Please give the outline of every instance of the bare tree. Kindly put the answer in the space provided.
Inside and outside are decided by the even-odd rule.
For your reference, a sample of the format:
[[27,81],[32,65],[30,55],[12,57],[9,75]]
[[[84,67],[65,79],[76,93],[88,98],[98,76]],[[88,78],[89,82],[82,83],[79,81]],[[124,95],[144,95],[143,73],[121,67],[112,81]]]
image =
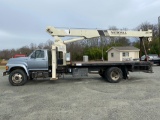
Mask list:
[[55,43],[51,40],[48,40],[45,45],[44,48],[47,49],[51,49],[52,45],[53,44]]
[[45,45],[44,43],[40,43],[38,46],[38,49],[42,49],[46,46]]
[[153,38],[158,37],[158,24],[150,24],[149,22],[145,22],[141,24],[135,29],[139,30],[142,29],[140,30],[146,31],[150,29],[153,31]]
[[37,49],[37,48],[36,44],[32,43],[30,44],[30,48],[33,52],[33,50]]

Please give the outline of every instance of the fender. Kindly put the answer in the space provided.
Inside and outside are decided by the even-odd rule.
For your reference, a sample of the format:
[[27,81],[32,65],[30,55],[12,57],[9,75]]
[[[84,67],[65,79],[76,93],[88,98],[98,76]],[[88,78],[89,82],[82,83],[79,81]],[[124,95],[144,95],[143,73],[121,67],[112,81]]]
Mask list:
[[5,65],[9,67],[10,68],[6,71],[8,72],[15,68],[23,68],[27,75],[28,77],[29,75],[29,73],[27,68],[27,64],[25,63],[21,64],[17,64],[13,63],[15,64],[9,64]]

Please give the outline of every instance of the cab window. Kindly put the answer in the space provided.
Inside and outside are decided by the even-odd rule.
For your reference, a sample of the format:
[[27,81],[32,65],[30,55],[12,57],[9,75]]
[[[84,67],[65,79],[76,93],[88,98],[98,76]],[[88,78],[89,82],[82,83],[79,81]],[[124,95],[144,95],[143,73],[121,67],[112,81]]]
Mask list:
[[34,52],[31,56],[31,58],[44,58],[44,51],[40,50],[38,50]]

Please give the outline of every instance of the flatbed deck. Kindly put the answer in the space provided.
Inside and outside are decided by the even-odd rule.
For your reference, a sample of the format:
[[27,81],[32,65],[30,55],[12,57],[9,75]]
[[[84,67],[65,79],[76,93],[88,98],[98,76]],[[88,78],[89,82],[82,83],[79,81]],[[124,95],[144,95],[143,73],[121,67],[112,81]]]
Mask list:
[[72,62],[71,66],[69,67],[76,68],[74,67],[81,68],[95,69],[99,70],[101,68],[105,68],[103,69],[110,67],[126,67],[128,71],[132,71],[130,72],[137,71],[149,72],[153,72],[152,69],[152,63],[148,61],[93,61],[85,62],[75,61],[77,62]]

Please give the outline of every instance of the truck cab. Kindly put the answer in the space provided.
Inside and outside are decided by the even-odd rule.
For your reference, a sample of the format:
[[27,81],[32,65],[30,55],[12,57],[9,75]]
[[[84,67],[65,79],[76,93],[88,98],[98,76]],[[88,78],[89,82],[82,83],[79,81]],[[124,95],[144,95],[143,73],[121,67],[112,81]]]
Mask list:
[[[34,51],[27,57],[11,58],[6,65],[6,72],[3,73],[3,75],[5,75],[10,74],[9,79],[10,83],[13,85],[23,85],[28,80],[26,79],[31,79],[39,77],[47,77],[50,75],[47,73],[50,73],[49,70],[51,67],[51,60],[49,60],[49,56],[51,56],[51,51],[50,51],[46,49],[39,49],[41,50],[36,50]],[[24,82],[21,81],[25,78]]]

